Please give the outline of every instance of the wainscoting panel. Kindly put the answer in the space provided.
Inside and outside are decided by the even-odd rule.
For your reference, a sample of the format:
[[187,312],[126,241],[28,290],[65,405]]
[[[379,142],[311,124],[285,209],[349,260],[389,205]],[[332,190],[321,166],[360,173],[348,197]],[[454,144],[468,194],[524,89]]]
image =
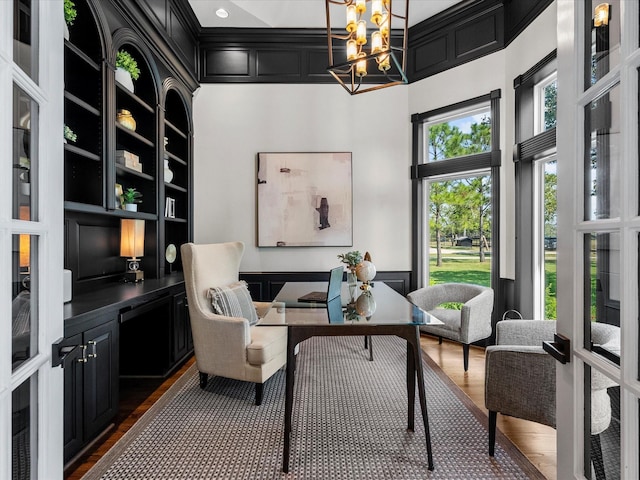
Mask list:
[[[264,272],[256,273],[246,272],[240,274],[240,279],[246,281],[254,301],[272,301],[286,282],[305,282],[328,281],[328,272]],[[411,272],[407,271],[386,271],[377,273],[373,283],[382,281],[402,295],[405,296],[409,291],[410,286]],[[343,278],[346,280],[346,273]]]

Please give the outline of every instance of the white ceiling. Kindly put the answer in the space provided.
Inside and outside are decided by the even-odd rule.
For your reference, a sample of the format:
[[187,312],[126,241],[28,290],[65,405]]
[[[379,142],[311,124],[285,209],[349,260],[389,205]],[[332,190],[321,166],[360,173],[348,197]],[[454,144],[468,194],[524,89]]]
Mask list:
[[[324,0],[188,0],[202,27],[272,28],[326,28],[326,13]],[[460,2],[462,0],[409,0],[409,26],[412,26]],[[226,9],[229,14],[228,18],[222,19],[216,16],[215,11],[220,8]],[[398,12],[396,4],[401,4],[404,13],[404,2],[395,0],[393,10]]]

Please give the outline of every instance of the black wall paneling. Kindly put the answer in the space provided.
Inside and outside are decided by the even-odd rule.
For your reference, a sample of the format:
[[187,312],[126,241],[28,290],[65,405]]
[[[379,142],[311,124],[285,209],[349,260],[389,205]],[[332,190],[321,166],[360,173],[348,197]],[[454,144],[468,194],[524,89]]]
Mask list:
[[[113,18],[112,22],[131,28],[139,37],[143,38],[148,48],[157,56],[172,75],[179,79],[193,91],[199,87],[197,79],[198,37],[198,23],[193,12],[186,1],[178,0],[140,0],[133,2],[129,0],[111,0],[100,2],[107,13],[113,15],[120,14]],[[108,3],[113,4],[113,10],[108,8]]]
[[[199,35],[200,74],[199,79],[201,83],[332,83],[336,81],[327,73],[328,61],[326,29],[258,29],[202,28]],[[551,4],[553,0],[466,0],[445,11],[410,28],[408,33],[407,76],[411,83],[503,49],[541,13]],[[375,83],[375,75],[368,75],[365,81]]]
[[[240,279],[247,282],[253,300],[258,301],[272,301],[286,282],[315,282],[328,280],[328,272],[266,272],[254,273],[250,272],[240,273]],[[405,271],[378,271],[373,282],[384,282],[403,296],[410,292],[411,278],[411,272]]]

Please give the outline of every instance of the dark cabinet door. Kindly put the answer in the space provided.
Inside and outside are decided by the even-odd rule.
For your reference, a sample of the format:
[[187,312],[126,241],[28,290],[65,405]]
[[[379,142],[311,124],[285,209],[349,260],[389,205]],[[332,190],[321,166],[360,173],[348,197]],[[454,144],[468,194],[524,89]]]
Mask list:
[[[78,347],[66,356],[63,361],[64,377],[64,462],[68,461],[82,446],[84,441],[83,432],[83,375],[82,348]],[[70,338],[70,344],[77,345],[81,345],[82,341],[82,335],[78,334]]]
[[192,342],[185,291],[173,296],[173,307],[173,332],[174,336],[173,347],[173,358],[174,362],[178,361],[190,352],[192,348]]
[[88,330],[84,334],[84,342],[87,360],[84,364],[84,435],[86,439],[92,438],[101,431],[116,414],[118,409],[118,325],[116,319]]

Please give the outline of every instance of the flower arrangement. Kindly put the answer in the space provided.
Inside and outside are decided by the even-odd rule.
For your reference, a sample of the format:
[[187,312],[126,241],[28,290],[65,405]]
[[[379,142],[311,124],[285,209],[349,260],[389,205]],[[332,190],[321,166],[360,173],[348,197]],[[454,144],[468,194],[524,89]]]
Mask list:
[[363,257],[360,251],[352,251],[345,254],[340,254],[336,257],[341,260],[341,262],[347,265],[351,269],[355,269],[356,266],[363,261]]
[[116,57],[116,66],[125,70],[130,73],[133,80],[137,80],[140,74],[140,70],[138,67],[137,62],[130,53],[125,50],[118,50]]
[[64,0],[64,13],[65,21],[67,25],[72,25],[77,16],[77,12],[75,8],[75,4],[70,0]]
[[142,202],[141,198],[142,194],[134,188],[127,188],[122,195],[122,200],[124,204],[137,204]]

